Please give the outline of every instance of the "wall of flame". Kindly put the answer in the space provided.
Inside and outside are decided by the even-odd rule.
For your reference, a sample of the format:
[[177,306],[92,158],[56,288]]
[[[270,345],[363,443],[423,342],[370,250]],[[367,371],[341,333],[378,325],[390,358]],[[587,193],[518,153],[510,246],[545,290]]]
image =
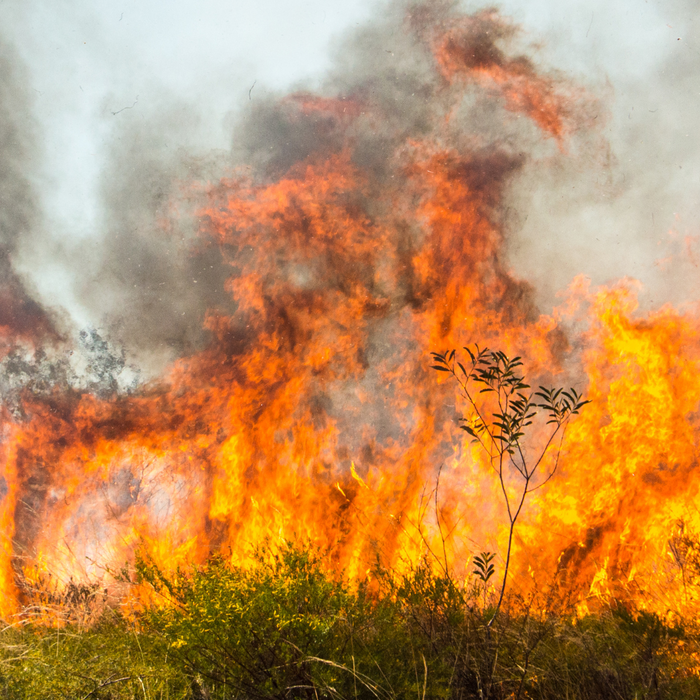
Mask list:
[[[294,94],[273,106],[288,129],[312,134],[317,143],[291,162],[255,172],[239,168],[206,188],[198,216],[201,245],[216,247],[227,270],[233,312],[209,311],[205,324],[210,340],[205,350],[174,362],[165,377],[133,393],[104,397],[58,385],[43,393],[24,391],[19,412],[3,408],[0,567],[1,615],[14,613],[49,576],[64,586],[71,580],[113,582],[112,574],[141,547],[164,567],[201,561],[214,551],[244,563],[256,546],[299,538],[327,550],[329,566],[353,579],[365,576],[378,561],[397,570],[438,551],[460,576],[469,572],[469,554],[489,548],[502,552],[505,520],[496,482],[476,450],[463,440],[455,424],[464,409],[455,386],[429,371],[429,352],[475,342],[523,356],[530,377],[539,383],[574,384],[593,401],[567,431],[557,477],[533,496],[517,533],[514,579],[559,588],[583,609],[616,595],[664,613],[688,602],[686,538],[700,531],[696,445],[700,376],[697,315],[667,307],[646,315],[637,314],[633,281],[593,290],[578,278],[555,313],[543,316],[534,305],[533,289],[504,264],[506,193],[528,157],[517,144],[470,129],[471,107],[488,105],[493,119],[518,125],[544,149],[566,152],[572,133],[591,128],[590,95],[561,78],[540,73],[526,56],[510,56],[504,47],[515,29],[495,12],[435,17],[425,6],[406,16],[405,27],[426,65],[423,83],[414,87],[422,104],[409,129],[386,96],[376,97],[369,82],[337,95]],[[7,324],[5,351],[27,340]]]

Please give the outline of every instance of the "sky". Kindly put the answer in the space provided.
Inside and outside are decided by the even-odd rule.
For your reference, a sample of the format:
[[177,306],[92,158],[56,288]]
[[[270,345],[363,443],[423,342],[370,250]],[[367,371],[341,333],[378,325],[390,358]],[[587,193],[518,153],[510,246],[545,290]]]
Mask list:
[[[380,12],[383,4],[366,0],[258,0],[254,2],[210,0],[91,0],[1,0],[0,35],[28,103],[20,125],[31,137],[23,170],[36,197],[32,227],[19,235],[11,258],[36,298],[65,316],[67,327],[99,326],[112,294],[84,281],[76,271],[98,264],[118,217],[122,228],[137,226],[145,211],[125,212],[138,198],[137,184],[115,191],[109,180],[141,182],[144,167],[154,171],[149,183],[163,183],[173,173],[180,178],[212,173],[236,144],[235,124],[253,100],[298,89],[317,89],[338,60],[346,39]],[[507,253],[515,270],[536,285],[543,310],[549,309],[577,273],[587,274],[597,285],[628,276],[642,281],[642,304],[652,308],[666,302],[682,305],[696,301],[700,198],[700,144],[700,42],[696,33],[700,15],[697,3],[677,0],[568,0],[507,0],[497,6],[523,28],[521,40],[539,65],[565,72],[601,101],[599,138],[571,152],[532,160],[511,190],[512,204],[517,213]],[[480,8],[478,3],[463,3],[465,10]]]

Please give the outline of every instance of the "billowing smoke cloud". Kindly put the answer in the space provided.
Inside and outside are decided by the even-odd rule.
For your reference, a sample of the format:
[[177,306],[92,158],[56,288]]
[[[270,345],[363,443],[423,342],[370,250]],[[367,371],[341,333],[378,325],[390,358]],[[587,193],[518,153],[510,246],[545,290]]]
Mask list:
[[557,30],[543,33],[548,46],[539,53],[557,65],[575,66],[574,79],[600,97],[597,131],[581,133],[561,155],[530,161],[513,185],[511,204],[518,215],[509,237],[509,258],[514,269],[535,283],[539,301],[545,309],[557,303],[557,293],[564,289],[575,275],[585,274],[596,283],[610,283],[628,275],[642,281],[641,302],[647,309],[668,302],[679,304],[696,298],[698,253],[698,178],[695,174],[700,166],[700,148],[695,137],[699,127],[698,92],[699,71],[697,27],[700,17],[696,3],[673,2],[631,7],[619,3],[614,14],[595,4],[558,20]]
[[[379,180],[395,176],[395,150],[409,139],[428,136],[461,86],[459,75],[471,65],[444,67],[442,78],[436,81],[433,36],[459,25],[459,11],[454,3],[435,3],[425,7],[393,2],[367,25],[355,30],[336,45],[333,70],[312,93],[302,85],[290,95],[252,93],[231,118],[231,150],[228,155],[210,154],[195,146],[202,121],[197,107],[163,97],[150,111],[141,105],[118,115],[124,120],[112,129],[108,165],[101,177],[103,228],[94,251],[74,256],[73,271],[79,281],[79,297],[101,323],[132,352],[157,363],[203,346],[207,339],[203,324],[207,311],[229,312],[236,308],[223,284],[234,272],[223,260],[220,249],[197,239],[197,208],[203,205],[205,189],[227,171],[263,182],[274,180],[315,153],[337,153],[347,141],[348,120],[358,118],[353,126],[353,160]],[[571,131],[587,121],[594,125],[590,96],[567,95],[579,113],[570,115],[571,122],[557,126],[544,146],[537,124],[539,106],[528,107],[493,98],[488,90],[475,90],[458,103],[438,137],[458,149],[483,148],[485,169],[493,167],[487,156],[495,148],[510,155],[513,177],[531,157],[557,158],[559,129]],[[494,66],[505,74],[521,71],[511,90],[535,90],[529,83],[535,68],[518,52],[516,27],[493,13],[473,21],[473,35],[463,51],[476,50],[485,69]],[[566,80],[557,73],[547,80],[566,92]],[[322,102],[338,98],[344,106],[341,113]],[[520,221],[510,208],[503,208],[502,215]],[[482,177],[500,179],[504,173],[498,170]],[[587,144],[589,130],[581,137]]]
[[125,120],[115,128],[109,149],[108,166],[101,177],[100,188],[103,206],[103,231],[91,265],[84,267],[80,256],[71,265],[78,280],[80,298],[113,337],[146,362],[160,363],[201,347],[205,340],[203,325],[207,310],[230,310],[230,296],[224,291],[224,282],[229,273],[222,264],[219,249],[197,242],[198,224],[194,210],[200,202],[198,184],[202,186],[213,173],[222,175],[221,158],[186,150],[177,144],[191,144],[198,127],[198,116],[190,106],[157,101],[164,112]]
[[13,256],[23,238],[29,238],[40,224],[40,216],[30,178],[39,155],[37,130],[32,128],[31,104],[28,95],[26,75],[10,46],[0,40],[0,342],[3,354],[20,338],[29,341],[40,340],[52,331],[48,315],[27,291],[26,281],[19,276],[13,265]]
[[[210,104],[220,104],[228,83],[207,82],[211,100],[203,90],[175,97],[155,85],[148,95],[120,91],[102,100],[105,165],[97,177],[100,208],[90,236],[57,244],[54,233],[21,245],[22,269],[40,279],[48,256],[63,271],[55,286],[69,286],[82,313],[73,334],[89,320],[154,371],[168,360],[203,346],[208,340],[202,326],[208,308],[230,312],[232,302],[222,285],[231,272],[215,247],[198,244],[196,211],[202,189],[236,167],[257,178],[275,178],[317,149],[332,150],[341,142],[329,116],[317,112],[304,116],[304,92],[347,98],[348,103],[381,105],[383,120],[359,131],[353,157],[365,168],[385,169],[386,157],[405,136],[426,134],[450,89],[431,80],[431,56],[415,27],[447,25],[456,17],[457,3],[441,2],[422,7],[396,1],[377,10],[371,21],[334,41],[334,66],[326,77],[297,85],[296,96],[284,99],[261,82],[232,87],[231,151],[212,155],[202,134],[211,128]],[[506,23],[479,49],[486,58],[536,56],[539,73],[563,84],[570,80],[592,99],[577,102],[581,120],[560,151],[551,139],[543,145],[534,123],[476,89],[451,117],[449,138],[456,144],[471,138],[498,145],[522,159],[501,214],[507,235],[507,264],[534,286],[537,302],[544,311],[557,303],[556,294],[581,272],[602,283],[630,274],[644,282],[646,303],[679,302],[692,296],[695,283],[697,196],[691,172],[700,158],[692,139],[696,129],[697,46],[692,31],[697,8],[684,2],[645,6],[645,22],[622,24],[626,9],[578,4],[560,17],[541,8],[506,2],[503,11],[538,28],[524,29]],[[12,177],[12,209],[28,220],[26,179]],[[31,150],[28,139],[13,146],[13,162]],[[26,103],[12,110],[12,119],[24,126],[29,120],[17,116],[29,109]],[[636,58],[648,42],[650,58],[641,68]],[[54,303],[43,286],[42,300]],[[574,71],[568,79],[555,68]],[[18,221],[3,227],[19,231]]]

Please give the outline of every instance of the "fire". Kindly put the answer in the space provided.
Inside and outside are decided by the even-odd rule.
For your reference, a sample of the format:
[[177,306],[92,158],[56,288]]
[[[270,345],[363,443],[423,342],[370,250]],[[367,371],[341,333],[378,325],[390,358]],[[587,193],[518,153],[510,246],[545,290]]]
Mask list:
[[[549,552],[557,548],[563,555],[559,563],[568,580],[583,590],[590,580],[590,595],[632,595],[641,606],[661,607],[663,612],[677,608],[679,591],[671,584],[680,580],[679,562],[671,557],[677,526],[696,533],[698,528],[696,463],[698,459],[697,434],[699,342],[697,319],[666,307],[644,318],[635,318],[636,300],[633,288],[624,284],[616,288],[582,292],[578,297],[592,321],[584,339],[583,363],[589,380],[590,407],[571,427],[567,439],[563,473],[544,497],[538,520],[530,534]],[[599,567],[591,580],[591,561]]]
[[397,570],[445,542],[447,564],[463,574],[472,551],[503,547],[503,513],[492,476],[456,429],[459,406],[454,385],[439,383],[429,369],[429,352],[477,341],[523,357],[530,376],[544,383],[572,377],[592,402],[568,430],[557,477],[535,494],[516,536],[516,578],[563,583],[583,607],[607,595],[627,596],[650,608],[664,610],[679,602],[682,567],[689,561],[687,533],[700,533],[696,443],[700,381],[698,318],[666,307],[645,317],[637,314],[631,282],[593,292],[577,280],[567,301],[552,316],[538,313],[530,287],[504,264],[503,206],[509,181],[518,174],[526,156],[505,143],[468,132],[458,112],[474,96],[493,101],[496,115],[523,115],[539,129],[544,148],[563,148],[568,134],[585,125],[585,95],[557,77],[540,75],[527,58],[508,55],[504,46],[515,30],[493,11],[442,21],[417,11],[409,22],[417,50],[431,71],[417,127],[403,130],[392,108],[368,89],[335,96],[294,95],[275,106],[290,129],[307,128],[319,141],[288,167],[254,176],[238,170],[209,187],[199,215],[201,242],[218,246],[231,274],[226,287],[236,306],[231,315],[211,310],[205,321],[211,339],[205,350],[174,362],[166,377],[132,394],[106,398],[59,386],[44,394],[25,392],[18,415],[4,408],[1,449],[2,475],[0,578],[4,616],[20,606],[37,569],[63,580],[104,580],[142,547],[164,567],[201,561],[214,551],[244,562],[254,546],[294,538],[309,540],[330,551],[330,565],[358,579],[378,560]]
[[536,123],[540,129],[560,141],[570,128],[569,107],[571,96],[562,94],[561,89],[553,80],[538,75],[532,63],[525,57],[509,58],[497,45],[495,41],[510,38],[517,33],[517,29],[492,9],[451,21],[445,30],[438,32],[434,40],[436,57],[440,73],[451,83],[457,81],[477,83],[488,89],[494,89],[510,111],[524,113]]

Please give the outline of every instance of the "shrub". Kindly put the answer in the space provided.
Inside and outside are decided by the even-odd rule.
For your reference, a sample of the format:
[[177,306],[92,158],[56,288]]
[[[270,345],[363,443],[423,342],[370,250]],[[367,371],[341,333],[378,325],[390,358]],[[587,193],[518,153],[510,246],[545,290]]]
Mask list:
[[173,654],[209,697],[282,698],[360,698],[447,697],[454,653],[443,653],[463,620],[462,599],[452,582],[434,576],[423,566],[397,583],[387,575],[356,587],[327,573],[318,551],[286,545],[277,555],[259,555],[253,568],[231,566],[218,557],[188,572],[166,575],[151,562],[140,561],[137,568],[139,582],[149,582],[169,603],[145,610],[148,628],[163,634]]

